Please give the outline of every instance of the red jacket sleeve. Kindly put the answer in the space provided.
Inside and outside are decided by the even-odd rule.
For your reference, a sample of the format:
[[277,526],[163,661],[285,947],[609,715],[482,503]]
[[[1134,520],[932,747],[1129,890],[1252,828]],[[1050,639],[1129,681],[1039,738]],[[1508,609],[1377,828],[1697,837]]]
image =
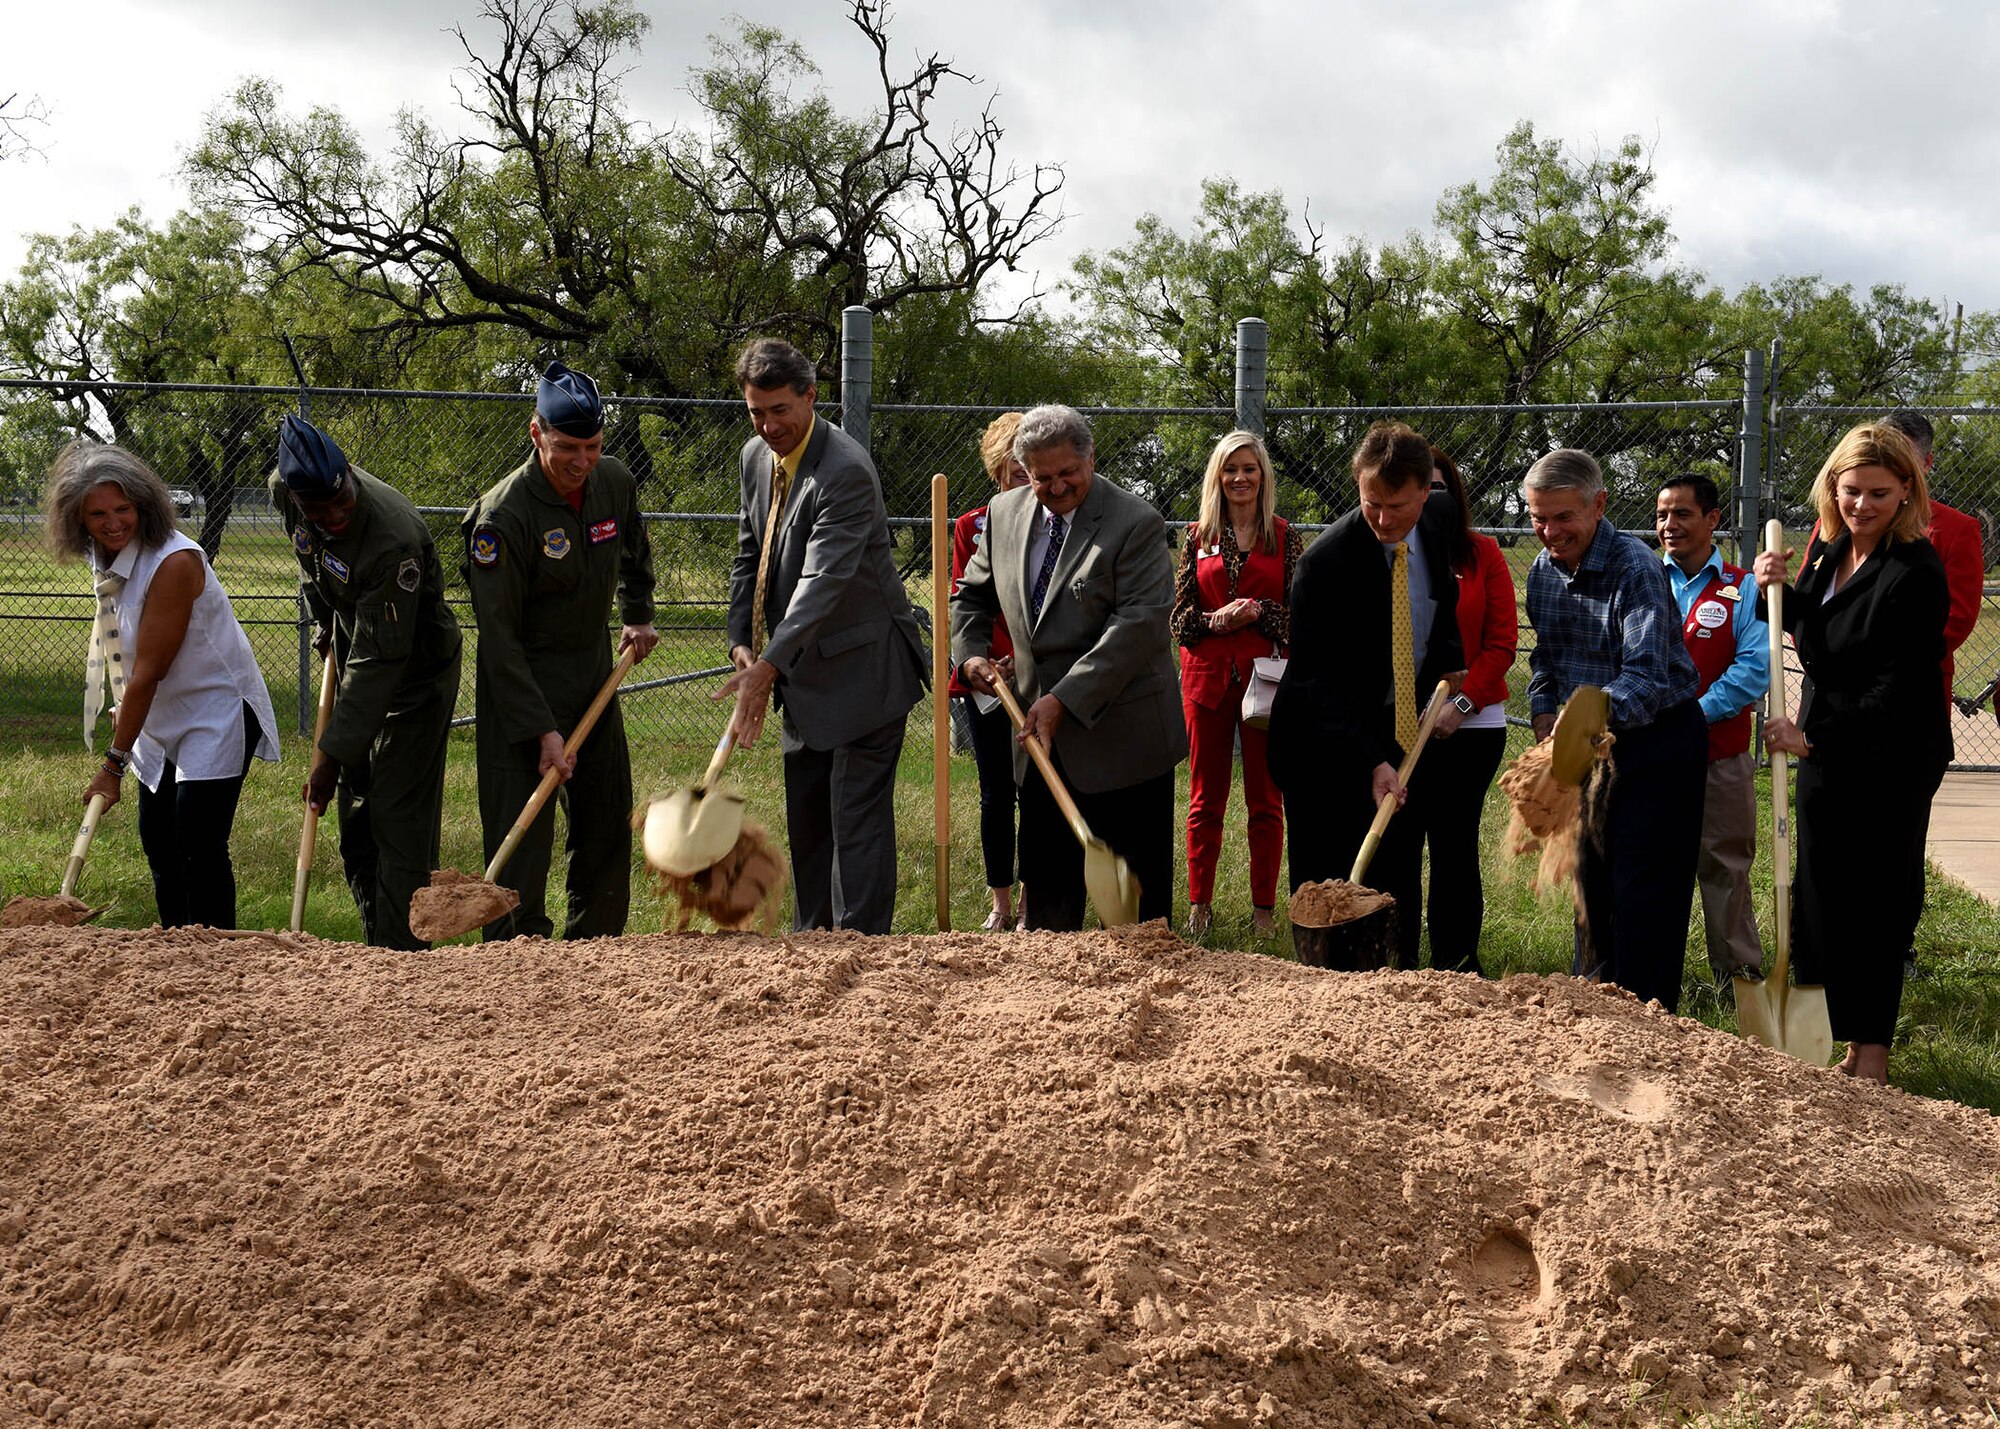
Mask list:
[[1976,627],[1983,593],[1984,573],[1983,535],[1977,519],[1942,504],[1932,503],[1933,522],[1929,537],[1944,567],[1950,602],[1944,633],[1947,666],[1954,652]]
[[1516,660],[1519,622],[1515,589],[1504,552],[1492,537],[1474,533],[1475,564],[1461,588],[1459,607],[1460,631],[1468,663],[1463,693],[1480,707],[1506,701],[1509,691],[1506,678]]

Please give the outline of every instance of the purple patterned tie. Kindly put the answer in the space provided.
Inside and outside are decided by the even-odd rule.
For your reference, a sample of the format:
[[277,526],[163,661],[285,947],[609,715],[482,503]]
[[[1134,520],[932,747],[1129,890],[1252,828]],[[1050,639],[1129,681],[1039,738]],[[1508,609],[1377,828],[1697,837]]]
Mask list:
[[1066,531],[1066,524],[1061,517],[1051,515],[1048,545],[1032,591],[1032,615],[1038,617],[1060,555]]

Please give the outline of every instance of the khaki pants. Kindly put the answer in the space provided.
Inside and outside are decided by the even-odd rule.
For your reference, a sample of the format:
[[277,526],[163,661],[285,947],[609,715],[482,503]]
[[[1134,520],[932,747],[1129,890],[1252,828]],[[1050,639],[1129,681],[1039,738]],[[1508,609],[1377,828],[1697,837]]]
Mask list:
[[1706,795],[1697,871],[1708,960],[1718,981],[1741,970],[1761,968],[1763,956],[1752,899],[1751,882],[1757,820],[1754,752],[1748,751],[1713,761],[1707,766]]

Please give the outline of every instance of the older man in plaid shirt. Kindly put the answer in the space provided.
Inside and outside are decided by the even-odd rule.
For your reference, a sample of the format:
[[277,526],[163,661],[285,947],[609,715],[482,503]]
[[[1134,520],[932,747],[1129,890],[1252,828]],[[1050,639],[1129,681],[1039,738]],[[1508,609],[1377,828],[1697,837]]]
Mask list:
[[1529,470],[1522,487],[1534,529],[1544,546],[1529,572],[1527,606],[1537,636],[1528,689],[1536,739],[1548,738],[1561,705],[1581,684],[1602,687],[1611,699],[1612,749],[1609,791],[1580,846],[1576,878],[1583,908],[1576,928],[1576,970],[1677,1010],[1702,825],[1708,732],[1698,701],[1699,676],[1686,650],[1676,603],[1658,557],[1639,540],[1618,532],[1605,517],[1606,491],[1597,461],[1581,450],[1563,449],[1546,454]]

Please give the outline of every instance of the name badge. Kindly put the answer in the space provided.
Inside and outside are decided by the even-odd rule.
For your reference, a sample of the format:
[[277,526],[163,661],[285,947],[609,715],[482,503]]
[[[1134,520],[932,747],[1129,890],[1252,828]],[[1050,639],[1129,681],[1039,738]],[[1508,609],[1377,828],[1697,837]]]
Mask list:
[[619,532],[619,523],[616,517],[591,524],[588,528],[588,538],[591,545],[598,545],[616,539]]
[[344,582],[348,580],[350,575],[350,568],[346,563],[330,553],[322,553],[321,560],[326,571],[337,579]]

